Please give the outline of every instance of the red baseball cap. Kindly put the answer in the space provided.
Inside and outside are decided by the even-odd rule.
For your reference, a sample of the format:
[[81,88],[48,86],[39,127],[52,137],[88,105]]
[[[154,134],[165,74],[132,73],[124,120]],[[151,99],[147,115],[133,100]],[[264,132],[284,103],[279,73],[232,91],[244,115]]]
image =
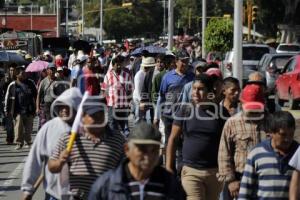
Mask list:
[[222,78],[222,73],[220,69],[216,68],[209,68],[205,73],[209,76],[215,76],[219,78]]
[[248,84],[250,85],[246,85],[244,89],[243,89],[241,93],[240,100],[242,103],[243,110],[247,110],[247,111],[251,110],[256,111],[263,111],[265,107],[265,102],[264,93],[262,87],[256,84]]

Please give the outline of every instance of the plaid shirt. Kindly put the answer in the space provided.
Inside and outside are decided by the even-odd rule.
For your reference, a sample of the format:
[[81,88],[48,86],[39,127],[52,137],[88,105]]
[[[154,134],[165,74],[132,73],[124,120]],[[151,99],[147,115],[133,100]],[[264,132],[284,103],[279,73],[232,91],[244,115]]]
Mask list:
[[219,170],[218,177],[219,181],[228,181],[239,180],[240,177],[235,176],[238,174],[242,175],[246,162],[247,156],[251,149],[257,144],[261,141],[261,135],[263,135],[260,126],[258,126],[259,123],[250,122],[245,119],[242,111],[228,119],[224,126],[221,138],[218,155],[218,164]]
[[110,69],[105,76],[104,79],[101,89],[105,91],[106,98],[107,102],[107,105],[116,108],[126,108],[130,106],[130,102],[132,95],[133,82],[132,81],[131,75],[127,72],[123,70],[118,74],[114,70]]

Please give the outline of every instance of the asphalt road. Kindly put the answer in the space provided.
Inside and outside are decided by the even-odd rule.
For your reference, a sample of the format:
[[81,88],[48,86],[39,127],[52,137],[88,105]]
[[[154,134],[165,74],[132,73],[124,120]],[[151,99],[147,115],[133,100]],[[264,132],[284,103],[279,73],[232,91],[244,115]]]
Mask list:
[[[26,158],[28,154],[29,150],[24,148],[20,150],[15,150],[15,145],[6,145],[5,142],[6,134],[2,127],[0,127],[0,200],[18,200],[21,198],[21,194],[20,187],[23,169]],[[295,139],[300,143],[300,109],[295,111],[290,111],[297,120],[297,127],[295,135]],[[44,192],[41,185],[33,198],[35,200],[40,200],[44,199]],[[33,138],[34,138],[37,127],[36,121],[35,119],[34,131]],[[286,108],[283,109],[286,110]]]

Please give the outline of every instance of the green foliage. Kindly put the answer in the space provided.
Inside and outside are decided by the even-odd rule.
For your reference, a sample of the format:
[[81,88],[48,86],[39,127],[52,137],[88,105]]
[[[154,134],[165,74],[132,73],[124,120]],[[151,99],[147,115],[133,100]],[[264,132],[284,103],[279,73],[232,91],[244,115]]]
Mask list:
[[205,47],[208,52],[212,51],[216,51],[225,52],[231,50],[233,46],[233,24],[232,20],[228,19],[211,19],[209,22],[205,31]]
[[[145,37],[147,34],[153,36],[159,36],[162,32],[162,14],[163,10],[160,4],[152,0],[148,2],[144,1],[134,3],[132,7],[128,8],[124,8],[119,5],[115,5],[111,3],[106,3],[104,9],[104,13],[103,24],[106,35],[107,38],[116,39],[122,39],[126,37],[136,37],[141,36]],[[86,15],[85,17],[87,26],[93,26],[99,27],[99,12],[94,12]],[[86,8],[89,10],[94,10],[99,8],[99,4],[95,3]]]

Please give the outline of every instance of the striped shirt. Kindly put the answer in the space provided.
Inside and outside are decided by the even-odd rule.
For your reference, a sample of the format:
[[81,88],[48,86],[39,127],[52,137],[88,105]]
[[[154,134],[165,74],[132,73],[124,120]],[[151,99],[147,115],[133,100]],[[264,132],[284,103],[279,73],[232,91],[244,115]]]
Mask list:
[[[108,133],[101,139],[97,142],[93,142],[88,136],[84,135],[79,135],[78,134],[71,153],[68,159],[69,170],[69,174],[70,190],[74,196],[87,196],[90,190],[91,186],[98,176],[111,169],[116,168],[124,156],[123,147],[125,140],[121,134],[117,132],[118,133]],[[64,134],[59,140],[57,145],[51,156],[51,159],[59,160],[60,153],[65,150],[69,140],[69,134]]]
[[116,108],[126,108],[130,106],[130,100],[131,100],[133,84],[131,75],[127,72],[123,70],[119,73],[117,73],[112,69],[110,69],[107,73],[104,78],[104,81],[101,88],[102,90],[106,91],[106,95],[107,105]]
[[218,154],[218,160],[219,172],[217,176],[220,181],[227,181],[238,180],[241,178],[236,175],[241,175],[243,172],[247,157],[248,154],[253,147],[260,142],[264,133],[261,127],[257,125],[261,122],[254,123],[246,120],[242,111],[241,111],[227,120],[224,126],[221,138]]
[[287,164],[298,147],[298,143],[294,141],[291,146],[289,153],[285,156],[283,156],[274,151],[271,144],[271,140],[269,139],[262,142],[255,147],[249,154],[246,164],[243,176],[241,182],[239,194],[239,200],[254,199],[284,199],[288,200],[289,194],[289,186],[293,170],[294,169]]
[[126,184],[130,192],[131,199],[134,200],[163,200],[167,198],[165,194],[166,192],[166,187],[164,184],[164,174],[160,172],[161,168],[155,168],[154,172],[150,175],[152,176],[146,180],[142,183],[134,179],[129,170],[128,165],[125,165],[125,170],[124,168],[126,179],[125,177],[126,183]]

